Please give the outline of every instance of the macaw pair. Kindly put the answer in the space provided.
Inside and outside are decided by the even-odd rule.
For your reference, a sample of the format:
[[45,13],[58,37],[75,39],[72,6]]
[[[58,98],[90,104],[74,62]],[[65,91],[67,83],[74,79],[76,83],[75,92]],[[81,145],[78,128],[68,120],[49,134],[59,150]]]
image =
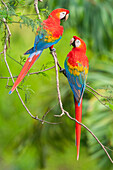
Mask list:
[[[54,50],[53,46],[61,39],[63,32],[63,26],[60,25],[60,21],[64,19],[64,20],[68,20],[69,10],[61,8],[60,9],[56,9],[52,11],[47,19],[43,21],[41,29],[40,26],[37,30],[35,39],[34,46],[25,53],[25,55],[29,54],[29,56],[24,65],[20,73],[11,90],[9,93],[10,94],[15,90],[18,85],[26,75],[31,67],[40,56],[44,49],[49,48],[50,48],[51,51]],[[75,118],[80,122],[81,122],[82,116],[82,101],[83,95],[85,88],[87,75],[89,67],[87,55],[86,57],[86,45],[84,41],[78,37],[74,36],[73,37],[70,42],[70,43],[73,47],[71,51],[69,52],[65,61],[65,67],[66,75],[73,93],[74,94],[75,110]],[[82,126],[77,123],[76,124],[75,133],[76,137],[77,155],[77,161],[79,158],[80,139],[81,133],[81,127]],[[43,32],[42,30],[43,27]]]

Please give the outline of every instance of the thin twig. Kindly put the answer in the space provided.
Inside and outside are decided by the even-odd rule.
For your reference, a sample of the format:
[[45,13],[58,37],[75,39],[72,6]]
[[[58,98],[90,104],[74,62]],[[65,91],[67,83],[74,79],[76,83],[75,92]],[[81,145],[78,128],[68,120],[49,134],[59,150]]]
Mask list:
[[88,87],[89,88],[100,96],[106,98],[107,98],[107,96],[103,96],[103,95],[97,92],[97,91],[87,84],[86,83],[86,87]]
[[[29,73],[28,75],[32,75],[41,73],[49,70],[55,68],[55,66],[53,66],[51,67],[46,69],[36,72]],[[1,75],[0,79],[12,79],[12,77],[2,77]],[[13,78],[17,78],[19,76],[13,76]],[[27,75],[26,74],[26,76],[27,76]]]
[[[24,24],[24,22],[16,21],[5,21],[6,24],[13,24],[11,23],[18,24]],[[4,23],[4,21],[0,19],[0,21]],[[34,15],[38,15],[36,14],[31,14]],[[29,15],[31,15],[30,13]],[[24,16],[26,16],[25,14]]]
[[111,110],[113,109],[111,109],[104,103],[91,91],[87,89],[86,90],[91,93],[96,97],[99,102],[107,108]]
[[[56,104],[51,108],[43,115],[42,120],[44,120],[48,113],[57,105],[58,105],[58,103]],[[61,122],[57,122],[59,123],[55,123],[58,124],[63,123]],[[43,121],[42,124],[44,123]]]
[[105,148],[112,152],[113,152],[113,149],[108,148],[110,147],[104,146]]
[[6,8],[8,12],[8,8],[6,4],[4,4],[6,3],[1,0],[2,3]]
[[15,59],[9,55],[8,54],[6,55],[10,58],[23,67],[23,65]]
[[2,52],[4,51],[0,52],[0,55],[4,53]]
[[55,68],[55,66],[53,66],[51,67],[37,72],[29,73],[29,75],[38,74],[49,70]]

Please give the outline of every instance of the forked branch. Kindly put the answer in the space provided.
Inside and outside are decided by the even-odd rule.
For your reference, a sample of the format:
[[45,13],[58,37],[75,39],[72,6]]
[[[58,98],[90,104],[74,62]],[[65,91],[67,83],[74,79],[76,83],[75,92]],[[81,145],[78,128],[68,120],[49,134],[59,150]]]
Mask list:
[[[7,29],[8,34],[6,34],[6,39],[5,40],[3,52],[0,52],[4,54],[4,60],[6,65],[11,78],[13,83],[14,83],[14,79],[11,72],[10,68],[7,61],[6,55],[7,47],[7,43],[10,38],[11,34],[9,27],[6,22],[5,18],[3,18],[3,21]],[[19,98],[22,104],[26,110],[32,118],[40,121],[43,123],[46,122],[44,123],[53,124],[57,124],[59,123],[54,123],[43,120],[38,118],[38,116],[35,116],[31,114],[31,113],[23,101],[19,93],[17,88],[16,87],[16,91]],[[5,8],[6,6],[8,11],[8,8],[6,4],[2,1],[2,2],[5,6]],[[9,78],[8,79],[9,81]]]

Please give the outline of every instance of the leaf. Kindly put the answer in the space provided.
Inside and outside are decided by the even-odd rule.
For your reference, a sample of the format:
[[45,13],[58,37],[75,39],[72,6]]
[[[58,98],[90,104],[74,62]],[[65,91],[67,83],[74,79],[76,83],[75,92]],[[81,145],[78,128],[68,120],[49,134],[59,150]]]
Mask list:
[[110,110],[111,108],[113,112],[113,105],[111,104],[109,104]]

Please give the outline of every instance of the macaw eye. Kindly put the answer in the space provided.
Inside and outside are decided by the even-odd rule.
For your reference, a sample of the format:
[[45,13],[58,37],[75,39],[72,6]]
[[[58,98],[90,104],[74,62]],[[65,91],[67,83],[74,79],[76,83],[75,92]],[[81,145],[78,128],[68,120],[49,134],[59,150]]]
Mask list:
[[75,42],[75,46],[78,47],[81,45],[81,41],[77,39]]
[[66,14],[66,12],[61,12],[60,15],[60,19],[61,19],[65,18]]

